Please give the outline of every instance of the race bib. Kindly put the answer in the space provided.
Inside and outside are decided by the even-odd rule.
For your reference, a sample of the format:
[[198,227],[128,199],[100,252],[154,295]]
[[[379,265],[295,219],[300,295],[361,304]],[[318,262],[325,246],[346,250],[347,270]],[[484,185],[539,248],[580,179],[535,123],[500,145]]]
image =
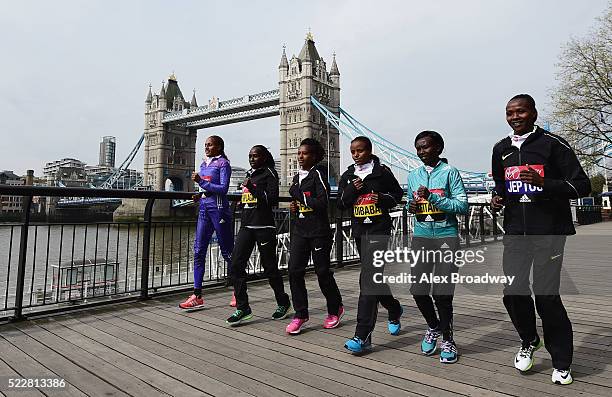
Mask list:
[[257,202],[257,198],[252,195],[249,190],[245,187],[243,187],[241,198],[241,202],[248,205],[251,204],[256,204]]
[[[413,196],[415,200],[417,208],[416,216],[416,220],[422,222],[426,222],[441,221],[446,219],[446,213],[445,213],[432,204],[427,200],[418,196],[417,192],[413,192]],[[445,194],[444,189],[429,189],[430,193],[434,193],[444,198]]]
[[372,193],[368,193],[359,196],[355,204],[353,205],[354,217],[363,218],[382,215],[382,211],[374,202]]
[[[313,209],[307,206],[306,206],[300,202],[298,202],[299,213],[304,213],[311,212],[315,211]],[[311,192],[303,192],[305,197],[311,197]]]
[[540,176],[544,177],[544,165],[522,165],[520,166],[516,166],[506,167],[504,170],[506,190],[508,194],[520,195],[524,195],[527,201],[527,195],[539,194],[543,192],[543,188],[531,185],[520,180],[520,172],[529,168],[534,169]]

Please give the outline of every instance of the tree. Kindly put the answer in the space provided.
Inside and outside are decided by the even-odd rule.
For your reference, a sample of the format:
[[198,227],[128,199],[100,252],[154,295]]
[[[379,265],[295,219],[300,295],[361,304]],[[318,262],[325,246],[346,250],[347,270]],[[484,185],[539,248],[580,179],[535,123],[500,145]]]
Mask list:
[[586,169],[591,172],[597,171],[597,167],[612,169],[612,3],[611,1],[592,32],[582,39],[573,38],[565,45],[559,58],[557,77],[559,84],[553,91],[551,97],[552,106],[551,121],[552,127],[570,142]]
[[603,186],[605,183],[605,179],[603,175],[602,174],[598,174],[590,178],[592,188],[591,195],[591,196],[596,197],[603,192]]

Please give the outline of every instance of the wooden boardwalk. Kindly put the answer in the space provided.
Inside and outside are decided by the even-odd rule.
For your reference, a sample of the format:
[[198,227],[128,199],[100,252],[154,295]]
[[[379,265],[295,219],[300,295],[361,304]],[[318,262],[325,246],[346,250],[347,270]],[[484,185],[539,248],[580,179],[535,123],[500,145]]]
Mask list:
[[[545,349],[539,350],[533,370],[523,376],[512,367],[512,358],[518,347],[517,336],[498,296],[458,295],[455,299],[455,335],[461,355],[459,362],[453,365],[440,364],[437,357],[423,357],[418,350],[425,325],[411,297],[406,294],[399,297],[405,308],[402,333],[394,338],[386,333],[386,314],[382,312],[373,338],[374,348],[371,354],[360,357],[351,356],[344,351],[342,344],[354,331],[358,290],[358,268],[350,267],[336,272],[347,313],[339,329],[324,330],[321,326],[325,313],[323,299],[314,277],[309,276],[311,318],[304,332],[297,336],[285,336],[284,328],[288,320],[274,321],[269,318],[275,307],[267,284],[259,282],[250,286],[251,303],[255,318],[250,324],[228,329],[223,320],[231,313],[228,289],[206,291],[206,309],[190,313],[179,312],[176,304],[183,296],[173,296],[0,326],[0,394],[20,396],[32,395],[65,396],[153,396],[164,395],[187,396],[289,396],[444,396],[459,395],[482,396],[543,396],[612,395],[612,294],[567,295],[564,300],[574,327],[575,351],[573,370],[575,384],[563,387],[550,384],[551,360]],[[593,257],[593,250],[586,246],[573,261],[567,256],[569,272],[584,269],[582,281],[598,286],[602,279],[600,270],[610,266],[609,257]],[[68,388],[19,391],[6,390],[7,377],[64,378],[69,384]],[[579,235],[612,236],[612,223],[580,227]],[[500,249],[500,244],[494,244],[491,249]]]

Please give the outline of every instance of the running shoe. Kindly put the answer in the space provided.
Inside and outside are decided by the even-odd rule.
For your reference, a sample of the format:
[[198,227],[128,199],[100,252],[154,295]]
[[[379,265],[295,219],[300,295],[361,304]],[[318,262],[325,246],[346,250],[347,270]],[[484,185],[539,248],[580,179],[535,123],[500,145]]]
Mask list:
[[573,379],[571,375],[571,369],[563,370],[554,369],[552,375],[552,382],[556,384],[564,385],[568,385],[572,383]]
[[344,314],[344,310],[343,306],[340,306],[338,311],[338,315],[334,315],[330,314],[327,315],[324,321],[323,327],[326,329],[331,329],[335,328],[340,324],[341,318],[342,318]]
[[515,368],[522,372],[528,371],[533,366],[534,358],[534,354],[543,344],[542,340],[539,337],[536,345],[530,344],[521,347],[515,356],[514,360],[514,364]]
[[227,324],[231,326],[236,326],[242,323],[252,319],[253,317],[251,309],[250,308],[246,310],[243,310],[237,309],[226,321]]
[[453,363],[457,362],[458,358],[458,353],[456,345],[454,341],[443,340],[441,344],[440,359],[440,363]]
[[371,349],[371,337],[368,337],[365,341],[360,338],[356,336],[346,341],[344,347],[348,350],[353,354],[360,354],[366,351]]
[[232,293],[232,297],[230,302],[230,306],[232,307],[236,307],[237,304],[236,301],[235,293]]
[[200,308],[204,306],[204,301],[201,296],[199,297],[194,294],[193,294],[184,301],[179,304],[179,308],[186,310],[191,310]]
[[421,343],[421,352],[425,355],[431,355],[435,353],[437,346],[437,340],[441,334],[437,327],[436,329],[428,328],[423,339]]
[[290,313],[291,305],[290,303],[286,306],[282,305],[278,305],[276,311],[272,314],[272,318],[276,320],[285,319]]
[[286,329],[286,333],[294,335],[299,334],[301,331],[302,326],[310,319],[306,318],[298,318],[296,317],[287,325]]
[[395,336],[399,334],[401,329],[401,325],[400,318],[402,317],[403,313],[403,308],[404,307],[400,306],[400,313],[397,319],[395,320],[389,320],[388,323],[388,330],[390,334]]

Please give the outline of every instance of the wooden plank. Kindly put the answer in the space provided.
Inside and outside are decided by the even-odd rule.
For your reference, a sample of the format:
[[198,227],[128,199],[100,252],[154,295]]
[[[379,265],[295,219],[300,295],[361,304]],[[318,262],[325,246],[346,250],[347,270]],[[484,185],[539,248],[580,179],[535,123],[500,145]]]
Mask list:
[[107,382],[115,388],[128,395],[134,395],[140,390],[144,390],[148,393],[155,390],[148,385],[137,378],[126,372],[121,370],[107,362],[50,332],[32,322],[28,322],[28,324],[19,323],[14,325],[15,328],[35,338],[38,342],[43,344],[68,359],[69,361],[99,378]]
[[[2,352],[2,356],[0,356],[0,379],[2,379],[2,384],[0,384],[0,395],[10,397],[19,397],[23,396],[28,397],[32,397],[45,396],[39,390],[35,389],[20,390],[14,389],[10,389],[8,383],[8,378],[22,378],[22,376],[12,368],[5,362],[2,360],[5,356],[5,351],[0,349]],[[1,348],[5,346],[0,346]]]
[[[432,358],[414,354],[414,356],[405,355],[398,366],[402,366],[406,362],[410,362],[410,368],[429,374],[452,380],[460,379],[466,382],[471,382],[476,385],[486,382],[486,387],[504,393],[519,394],[527,388],[523,381],[518,382],[511,378],[517,384],[499,382],[500,377],[491,373],[491,371],[479,371],[475,368],[455,365],[452,367],[453,371],[448,371],[446,366],[440,364],[431,366]],[[341,350],[336,354],[347,354],[340,348],[348,335],[346,335],[336,340],[336,344],[331,344],[319,342],[330,337],[324,335],[320,336],[316,335],[309,338],[317,346],[322,345],[334,349]],[[255,326],[259,329],[266,329],[274,327],[271,323],[267,323],[267,328],[262,321]],[[333,331],[346,333],[346,329],[342,328]],[[314,333],[324,332],[322,331],[309,331],[306,334],[310,335]],[[546,386],[539,383],[535,385],[542,388]],[[245,327],[244,332],[250,331],[250,327]],[[303,334],[296,339],[303,340]],[[385,350],[389,344],[385,343]],[[379,351],[374,352],[378,355]]]
[[[469,385],[461,383],[447,381],[444,379],[426,374],[416,372],[406,368],[401,368],[380,362],[373,363],[366,360],[343,353],[338,354],[337,351],[322,348],[318,343],[304,343],[275,331],[275,334],[265,333],[262,337],[270,338],[278,343],[287,344],[295,348],[302,350],[308,350],[314,347],[317,352],[328,357],[333,357],[336,361],[340,360],[360,365],[364,363],[366,368],[375,369],[383,373],[406,379],[419,383],[465,395],[489,395],[491,391],[485,391],[479,388]],[[196,315],[201,321],[205,316],[205,321],[224,328],[224,321],[204,315],[208,310],[197,313],[188,313],[186,314],[173,312],[169,308],[164,315],[158,311],[153,314],[167,316],[190,317]],[[240,332],[251,331],[253,326],[259,328],[272,321],[264,321],[251,326],[240,327],[236,330],[232,330],[227,332]],[[195,320],[192,325],[196,325],[200,321]],[[275,322],[275,327],[279,327],[279,322]]]
[[238,390],[213,378],[200,373],[189,367],[180,366],[168,359],[152,354],[147,354],[134,346],[114,338],[110,335],[106,336],[100,331],[96,337],[100,340],[104,340],[105,343],[113,343],[122,350],[128,351],[131,356],[136,355],[136,359],[146,365],[157,369],[173,378],[183,382],[198,390],[197,393],[201,395],[245,396],[249,395]]
[[189,386],[184,383],[142,363],[138,360],[142,354],[138,349],[124,343],[121,339],[106,338],[102,336],[76,332],[80,329],[72,329],[71,324],[81,324],[77,321],[63,318],[59,321],[41,320],[34,322],[39,326],[84,350],[131,375],[126,380],[134,383],[134,387],[138,388],[140,393],[163,394],[167,395],[180,394],[197,394],[203,391]]
[[[508,366],[507,361],[507,357],[500,357],[499,363],[497,363],[497,365]],[[550,382],[550,375],[549,373],[544,375],[542,380],[546,382]],[[508,354],[511,356],[515,353],[513,352],[512,352]],[[608,393],[604,392],[604,396],[605,395]],[[513,367],[511,370],[514,371]],[[420,334],[419,336],[419,341],[420,339]],[[462,362],[465,361],[464,359]]]
[[216,364],[223,364],[228,360],[222,359],[220,363],[215,361],[206,353],[202,358],[201,348],[182,342],[182,334],[186,333],[183,329],[178,335],[169,335],[149,329],[149,325],[142,326],[124,319],[107,314],[98,318],[105,325],[99,325],[104,331],[117,335],[130,334],[139,339],[135,344],[140,343],[142,349],[151,349],[151,340],[161,345],[154,348],[163,356],[179,364],[193,362],[196,352],[198,360],[205,364],[206,372],[217,379],[251,394],[256,395],[283,396],[289,393],[280,389],[278,384],[270,385],[237,372],[233,366],[224,367]]
[[[288,390],[283,391],[281,385],[282,381],[276,374],[265,371],[258,371],[256,367],[251,368],[241,362],[201,348],[197,344],[187,343],[177,338],[190,331],[186,329],[173,329],[170,336],[162,334],[156,335],[154,339],[145,337],[148,326],[139,327],[138,334],[134,328],[125,329],[131,322],[109,315],[97,318],[96,325],[99,329],[127,340],[144,350],[153,351],[157,354],[170,359],[180,365],[190,365],[195,361],[203,363],[203,367],[210,376],[223,382],[239,388],[253,394],[262,395],[287,395],[296,384],[286,385]],[[234,354],[243,356],[248,360],[248,353],[235,351]],[[265,388],[265,384],[273,384]]]
[[53,371],[65,379],[68,384],[75,387],[89,395],[128,396],[124,392],[114,387],[106,381],[93,374],[89,371],[74,363],[58,352],[40,342],[36,339],[43,331],[34,328],[25,333],[11,327],[5,327],[2,332],[2,336],[13,345],[37,361],[42,365],[48,368],[53,368]]
[[[29,356],[8,342],[7,340],[0,337],[0,348],[2,360],[14,370],[23,378],[34,378],[57,379],[61,379],[62,377],[50,369],[45,367]],[[73,386],[64,388],[45,388],[44,393],[48,396],[85,396],[85,394]]]
[[[275,342],[269,343],[259,338],[249,338],[246,342],[252,346],[260,345],[266,342],[266,349],[282,354],[290,354],[297,359],[304,359],[302,351],[294,349],[286,349],[282,350],[282,345]],[[136,310],[130,310],[130,314],[126,318],[131,319],[138,315],[145,316],[150,321],[163,321],[166,325],[176,324],[176,320],[169,318],[164,320],[163,312],[147,314]],[[322,365],[329,364],[328,367],[338,367],[338,361],[334,359],[327,359],[324,357],[316,357],[310,362]],[[419,391],[419,385],[409,381],[397,379],[393,381],[392,386],[396,388],[401,388],[403,382],[407,382],[410,386],[407,390]],[[193,329],[198,336],[204,329],[201,327],[202,323],[192,324],[186,324],[180,321],[182,329]],[[226,338],[230,337],[234,338],[236,334],[228,332],[226,327],[220,327],[216,326],[212,328],[217,329],[219,337]],[[341,370],[345,368],[346,373],[354,373],[354,368],[349,366],[344,366],[337,370]],[[391,382],[391,380],[385,373],[380,380],[382,381]],[[432,393],[427,388],[423,392]],[[177,314],[178,318],[182,320],[182,316]],[[444,395],[439,392],[438,395]],[[208,340],[207,336],[204,340]]]
[[[296,359],[274,353],[255,344],[248,344],[233,340],[229,342],[227,337],[215,338],[215,334],[199,328],[187,327],[178,322],[160,323],[157,317],[150,319],[143,317],[135,312],[124,318],[104,318],[116,327],[124,328],[130,332],[155,340],[160,341],[178,351],[190,352],[198,357],[210,357],[221,365],[227,362],[228,368],[240,372],[243,377],[252,377],[254,382],[266,382],[266,377],[260,376],[263,371],[272,373],[270,385],[286,389],[283,393],[289,392],[306,395],[313,390],[303,390],[303,386],[296,387],[293,381],[318,388],[314,393],[326,393],[335,395],[368,396],[374,395],[352,385],[348,385],[342,377],[334,379],[327,376],[322,376],[326,371],[312,374],[312,368],[301,363],[296,363]],[[394,389],[395,395],[404,395],[399,391]],[[293,380],[287,383],[282,377]]]
[[[596,383],[593,388],[600,391],[603,395],[607,395],[608,393],[606,389],[602,389],[598,386],[608,387],[610,384],[608,379],[603,379],[592,376],[588,381]],[[507,366],[506,360],[508,361],[506,356],[498,355],[497,365]],[[497,353],[488,352],[481,358],[488,359],[492,355]],[[550,383],[550,374],[545,374],[544,380]],[[513,348],[508,354],[511,358],[514,353]],[[416,349],[416,342],[420,341],[420,334],[419,336],[419,340],[415,341],[415,351]],[[375,336],[377,339],[379,334],[375,333]],[[550,368],[550,363],[548,360],[548,368]],[[387,335],[383,335],[383,339],[387,337]],[[604,375],[605,376],[609,374],[607,371]],[[582,368],[579,366],[574,366],[577,368]],[[462,359],[463,364],[465,360]],[[329,332],[335,332],[334,330]],[[511,371],[514,371],[513,367]],[[588,373],[592,373],[592,371]],[[550,369],[547,370],[550,371]]]

